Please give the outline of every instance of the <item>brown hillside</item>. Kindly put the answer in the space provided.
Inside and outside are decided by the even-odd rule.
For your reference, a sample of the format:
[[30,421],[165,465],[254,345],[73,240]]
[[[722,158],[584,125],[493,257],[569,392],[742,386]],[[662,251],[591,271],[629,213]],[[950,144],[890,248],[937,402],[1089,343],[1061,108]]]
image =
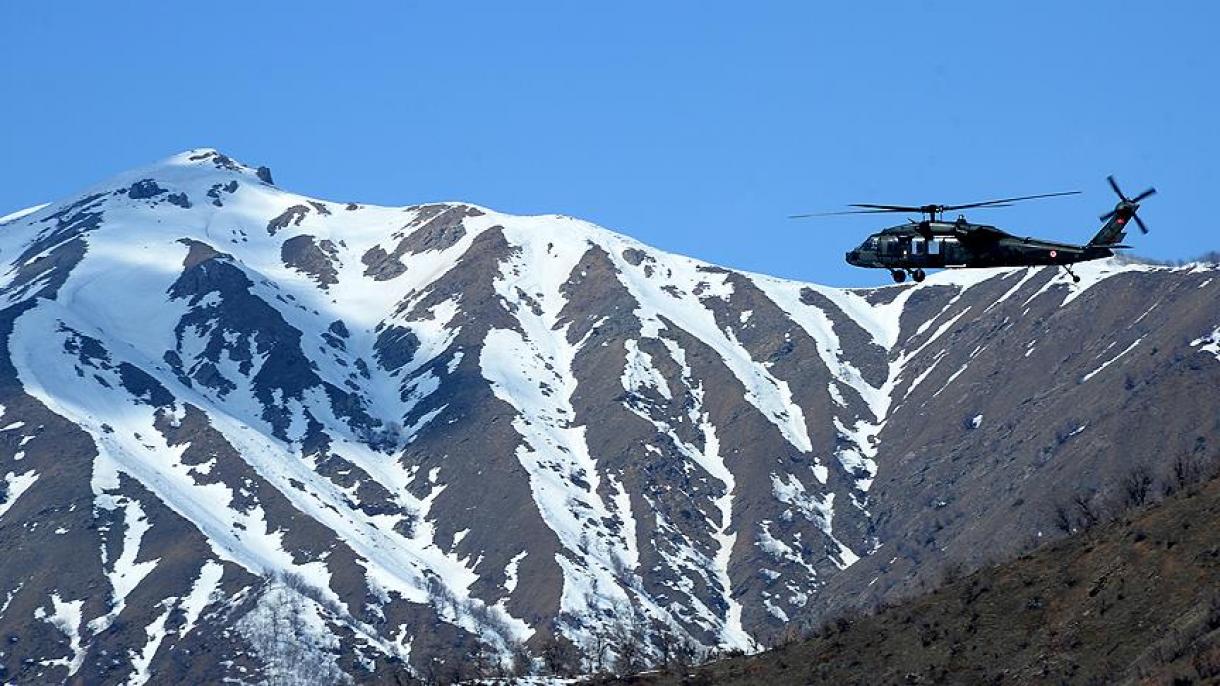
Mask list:
[[938,590],[865,616],[833,623],[812,636],[755,656],[728,659],[690,670],[685,674],[655,674],[627,679],[633,684],[941,684],[1045,684],[1201,684],[1220,682],[1220,482],[1214,479],[1204,485],[1183,491],[1154,506],[1044,547],[1019,559],[948,582]]

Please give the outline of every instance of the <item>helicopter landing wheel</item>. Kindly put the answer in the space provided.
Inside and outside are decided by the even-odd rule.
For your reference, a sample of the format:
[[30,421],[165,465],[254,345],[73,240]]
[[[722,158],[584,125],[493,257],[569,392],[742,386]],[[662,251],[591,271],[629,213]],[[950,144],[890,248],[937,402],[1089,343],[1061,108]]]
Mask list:
[[891,274],[893,279],[895,283],[903,283],[906,279],[906,272],[899,270],[891,270]]
[[923,282],[926,277],[924,270],[920,269],[915,269],[912,273],[912,277],[915,282]]

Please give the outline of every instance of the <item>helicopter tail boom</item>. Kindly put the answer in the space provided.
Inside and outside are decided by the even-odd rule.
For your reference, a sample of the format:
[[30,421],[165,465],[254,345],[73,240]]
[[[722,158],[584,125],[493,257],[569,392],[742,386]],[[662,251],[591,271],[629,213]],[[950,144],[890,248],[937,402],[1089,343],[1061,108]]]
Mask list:
[[1092,247],[1111,247],[1119,244],[1125,239],[1126,235],[1124,228],[1125,221],[1120,221],[1117,214],[1107,221],[1093,238],[1089,241],[1088,245]]

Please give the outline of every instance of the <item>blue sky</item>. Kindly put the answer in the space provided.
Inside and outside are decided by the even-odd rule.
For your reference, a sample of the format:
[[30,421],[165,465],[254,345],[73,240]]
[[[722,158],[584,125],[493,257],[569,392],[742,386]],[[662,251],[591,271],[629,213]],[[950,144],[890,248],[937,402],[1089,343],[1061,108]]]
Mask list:
[[1220,20],[1218,3],[1049,2],[737,3],[701,2],[539,3],[306,2],[108,3],[3,1],[0,13],[0,213],[65,196],[110,174],[193,147],[214,146],[250,164],[269,164],[284,188],[329,199],[398,204],[461,199],[516,213],[562,213],[586,218],[661,248],[740,268],[831,284],[883,284],[889,276],[843,265],[842,254],[880,223],[874,216],[798,222],[784,216],[857,202],[958,203],[1003,196],[1080,189],[1083,195],[970,215],[1018,233],[1086,241],[1113,200],[1103,178],[1113,172],[1132,194],[1154,183],[1161,191],[1141,212],[1154,233],[1132,237],[1141,255],[1182,259],[1220,246],[1212,210],[1220,184],[1215,162],[1220,155],[1219,57],[1211,46]]

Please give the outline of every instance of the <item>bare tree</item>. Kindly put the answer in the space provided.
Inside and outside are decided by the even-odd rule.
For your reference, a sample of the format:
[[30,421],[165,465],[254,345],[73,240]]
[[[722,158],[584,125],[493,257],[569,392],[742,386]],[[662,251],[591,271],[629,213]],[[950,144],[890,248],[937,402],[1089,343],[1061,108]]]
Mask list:
[[1094,527],[1099,522],[1100,518],[1093,504],[1092,494],[1082,492],[1078,492],[1072,497],[1072,502],[1075,507],[1080,518],[1081,526],[1084,530]]
[[633,632],[629,624],[620,624],[615,627],[613,638],[613,647],[616,658],[614,666],[615,673],[621,676],[633,674],[644,669],[644,652],[641,637]]
[[467,663],[474,678],[481,679],[503,678],[509,676],[500,658],[499,654],[488,645],[480,642],[468,652]]
[[1070,534],[1074,529],[1073,518],[1069,509],[1062,503],[1056,503],[1053,516],[1053,521],[1055,528],[1065,534]]
[[512,655],[512,677],[524,677],[530,675],[534,670],[534,661],[528,649],[523,643],[517,642],[513,642],[511,651]]
[[265,576],[264,587],[256,604],[239,622],[237,628],[265,665],[264,682],[276,686],[289,686],[308,683],[327,683],[340,681],[342,673],[336,665],[333,650],[335,646],[328,642],[327,637],[312,629],[306,616],[322,617],[326,611],[325,606],[298,589],[311,589],[304,580],[293,575]]
[[1201,464],[1189,454],[1182,454],[1175,459],[1171,468],[1171,475],[1173,487],[1173,492],[1183,490],[1200,481],[1202,476]]
[[572,643],[557,634],[553,633],[543,641],[540,652],[544,668],[549,675],[565,677],[574,676],[579,670],[579,656]]
[[672,661],[678,638],[666,627],[662,626],[659,630],[654,633],[654,642],[658,650],[659,665],[664,668],[668,668]]
[[592,671],[596,674],[603,673],[607,668],[606,659],[612,646],[611,633],[606,628],[599,626],[592,630],[590,638],[585,647],[586,658],[589,660]]
[[674,653],[673,664],[675,671],[683,674],[688,671],[690,667],[699,662],[701,657],[699,645],[688,637],[680,637]]
[[1134,507],[1140,507],[1147,503],[1153,481],[1152,475],[1146,466],[1140,465],[1133,469],[1123,480],[1123,487],[1128,505]]

